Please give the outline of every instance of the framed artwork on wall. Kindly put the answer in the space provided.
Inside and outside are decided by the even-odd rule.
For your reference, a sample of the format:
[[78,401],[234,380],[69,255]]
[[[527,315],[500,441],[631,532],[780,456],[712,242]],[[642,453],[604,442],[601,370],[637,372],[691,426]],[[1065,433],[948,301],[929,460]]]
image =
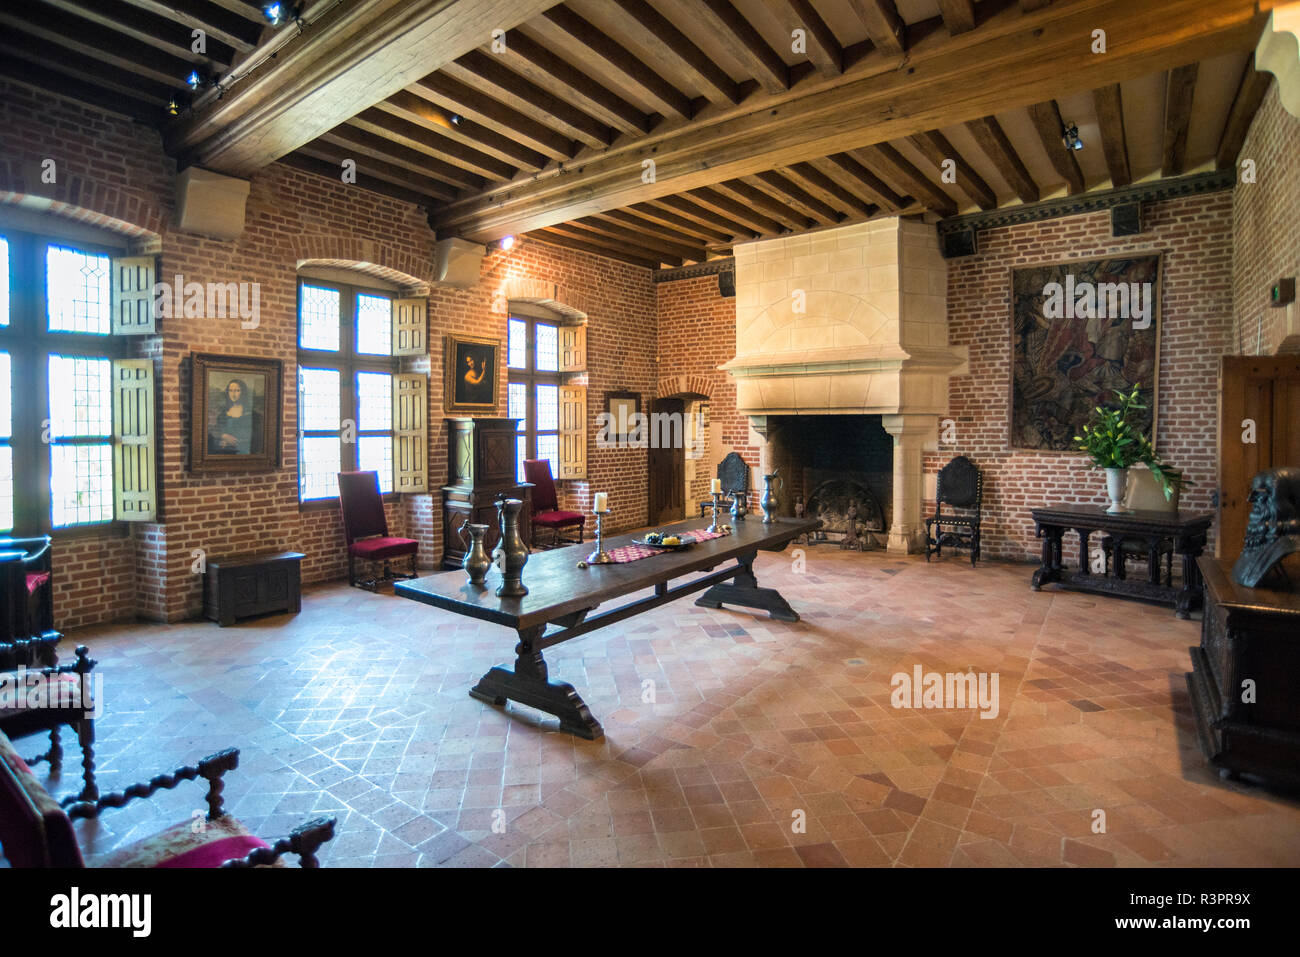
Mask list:
[[1009,448],[1019,450],[1075,452],[1074,439],[1094,408],[1114,401],[1117,395],[1138,385],[1147,409],[1137,426],[1155,441],[1155,432],[1160,319],[1161,254],[1156,252],[1013,269],[1011,276],[1011,360]]
[[191,409],[190,472],[270,470],[279,467],[282,363],[278,360],[199,354],[191,354]]
[[444,408],[446,412],[495,413],[498,402],[498,380],[500,340],[448,334],[445,338],[444,371]]
[[605,393],[605,405],[604,410],[608,415],[610,442],[621,444],[627,442],[633,429],[632,416],[641,412],[641,395],[635,392],[625,391],[611,391]]

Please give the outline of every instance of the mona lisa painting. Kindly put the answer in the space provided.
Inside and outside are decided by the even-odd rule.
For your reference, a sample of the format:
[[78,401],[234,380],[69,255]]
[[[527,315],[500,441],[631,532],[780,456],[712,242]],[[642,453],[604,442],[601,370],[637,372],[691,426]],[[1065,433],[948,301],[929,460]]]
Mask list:
[[500,341],[491,339],[448,334],[445,338],[444,368],[445,372],[445,410],[449,412],[496,412],[498,395]]
[[279,361],[195,354],[192,358],[191,472],[273,469],[278,463],[281,365]]

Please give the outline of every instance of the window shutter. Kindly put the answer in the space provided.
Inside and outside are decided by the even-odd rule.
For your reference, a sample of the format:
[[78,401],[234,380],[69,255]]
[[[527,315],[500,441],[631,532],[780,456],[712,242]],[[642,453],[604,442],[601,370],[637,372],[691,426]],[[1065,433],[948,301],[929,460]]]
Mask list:
[[559,458],[558,479],[582,479],[587,477],[587,436],[585,427],[587,410],[586,386],[561,386],[559,392]]
[[113,278],[111,293],[113,335],[155,334],[154,294],[155,258],[151,256],[113,258],[111,263]]
[[113,361],[114,495],[116,518],[122,521],[155,521],[157,508],[157,491],[155,461],[154,377],[152,359],[126,359]]
[[427,353],[427,299],[422,298],[394,299],[393,306],[392,343],[392,355],[397,356],[423,355]]
[[586,371],[586,325],[559,326],[560,346],[559,371],[565,373]]
[[393,414],[394,436],[393,459],[393,490],[399,493],[427,491],[427,439],[426,424],[427,402],[427,377],[422,374],[396,374],[393,378]]

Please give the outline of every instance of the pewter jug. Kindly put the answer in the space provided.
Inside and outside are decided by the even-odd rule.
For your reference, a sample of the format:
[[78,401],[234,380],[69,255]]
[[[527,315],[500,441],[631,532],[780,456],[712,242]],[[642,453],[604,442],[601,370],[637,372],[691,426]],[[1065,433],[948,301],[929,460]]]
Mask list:
[[744,521],[748,513],[747,502],[747,492],[742,490],[737,490],[730,493],[732,497],[732,506],[730,512],[734,523]]
[[467,548],[462,564],[463,570],[467,573],[470,584],[484,588],[486,575],[493,563],[483,543],[490,526],[482,524],[473,524],[466,520],[458,530],[458,534],[466,544]]
[[506,498],[496,500],[500,532],[500,541],[497,550],[502,556],[501,566],[503,581],[494,593],[499,597],[521,597],[528,594],[528,588],[522,584],[522,571],[528,559],[528,550],[522,539],[519,529],[519,517],[523,503],[520,499]]
[[780,491],[772,486],[776,483],[783,489],[783,480],[776,472],[763,476],[764,487],[760,502],[763,515],[762,522],[768,524],[773,522],[780,504]]

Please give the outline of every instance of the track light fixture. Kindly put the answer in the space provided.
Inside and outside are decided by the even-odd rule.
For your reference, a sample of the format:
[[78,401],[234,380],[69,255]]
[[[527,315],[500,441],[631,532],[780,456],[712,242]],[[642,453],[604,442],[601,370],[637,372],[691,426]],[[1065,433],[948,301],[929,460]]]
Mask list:
[[281,0],[274,0],[274,2],[263,3],[261,8],[264,19],[272,26],[280,26],[287,22],[297,22],[300,17],[301,4],[285,2]]
[[186,78],[186,85],[193,91],[198,91],[208,86],[212,81],[208,74],[199,68],[193,68]]
[[1077,124],[1069,123],[1064,128],[1062,132],[1062,140],[1067,149],[1074,151],[1082,150],[1084,145],[1079,135]]
[[515,237],[512,235],[506,235],[500,239],[489,243],[488,247],[490,251],[498,251],[507,252],[511,250],[515,244]]

